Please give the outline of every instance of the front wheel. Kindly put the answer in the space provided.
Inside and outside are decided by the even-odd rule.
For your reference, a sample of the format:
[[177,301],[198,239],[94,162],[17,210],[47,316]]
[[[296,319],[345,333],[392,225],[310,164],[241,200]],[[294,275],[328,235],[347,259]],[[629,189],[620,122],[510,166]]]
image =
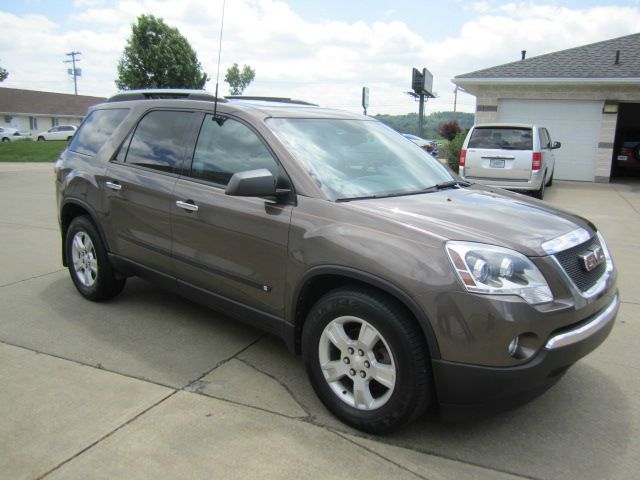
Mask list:
[[79,216],[72,221],[66,233],[65,246],[66,257],[71,278],[78,291],[86,298],[93,301],[107,300],[119,294],[125,286],[126,278],[117,278],[108,260],[107,252],[95,226],[87,216]]
[[345,423],[364,431],[375,433],[389,432],[410,422],[424,412],[429,405],[432,394],[431,376],[426,345],[421,332],[408,312],[393,300],[376,291],[358,287],[336,289],[323,297],[312,307],[304,325],[302,337],[303,354],[308,375],[314,389],[327,408]]
[[547,183],[546,184],[547,187],[552,186],[553,182],[554,172],[554,170],[553,170],[549,179]]
[[42,136],[40,136],[36,139],[39,141],[45,141],[45,138]]

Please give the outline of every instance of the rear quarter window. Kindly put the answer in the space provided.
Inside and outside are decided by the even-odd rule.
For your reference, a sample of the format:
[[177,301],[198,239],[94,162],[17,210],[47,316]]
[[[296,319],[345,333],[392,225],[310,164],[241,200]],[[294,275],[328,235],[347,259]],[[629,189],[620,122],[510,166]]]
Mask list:
[[533,141],[532,130],[529,128],[497,127],[482,127],[474,129],[468,144],[467,148],[494,149],[521,150],[533,150]]
[[73,138],[69,146],[69,150],[79,153],[91,156],[95,155],[129,113],[129,109],[106,109],[104,110],[95,110],[86,118]]

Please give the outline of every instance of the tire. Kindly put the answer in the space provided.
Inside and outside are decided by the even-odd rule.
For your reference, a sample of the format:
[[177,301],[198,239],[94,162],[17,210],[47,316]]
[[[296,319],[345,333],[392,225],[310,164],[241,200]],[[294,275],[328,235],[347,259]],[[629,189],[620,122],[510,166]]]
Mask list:
[[68,136],[70,137],[67,137],[67,142],[69,142],[72,138],[72,136]]
[[114,297],[122,291],[126,283],[126,278],[116,278],[112,267],[109,262],[104,244],[95,226],[88,216],[77,216],[71,223],[67,231],[65,241],[65,253],[71,278],[75,286],[82,296],[92,301],[103,301]]
[[546,184],[547,187],[549,187],[553,185],[554,170],[552,173],[547,183]]
[[535,198],[542,200],[544,196],[545,191],[545,187],[544,176],[539,189],[534,191],[532,191],[532,196]]
[[2,137],[2,142],[5,143],[10,143],[10,139],[6,137],[4,137],[3,139]]
[[37,140],[38,141],[45,141],[45,138],[43,136],[39,136]]
[[397,429],[415,419],[427,409],[433,396],[432,377],[427,348],[422,332],[405,309],[382,293],[355,286],[341,288],[330,292],[317,301],[308,315],[302,333],[302,351],[309,379],[319,398],[332,413],[344,422],[360,430],[372,433],[385,433]]

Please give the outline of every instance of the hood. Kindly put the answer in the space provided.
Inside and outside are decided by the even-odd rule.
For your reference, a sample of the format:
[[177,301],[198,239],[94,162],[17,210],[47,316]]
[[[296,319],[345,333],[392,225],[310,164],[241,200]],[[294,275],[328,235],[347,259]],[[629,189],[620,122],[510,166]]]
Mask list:
[[540,244],[581,227],[594,234],[593,225],[585,219],[547,204],[519,194],[474,185],[468,188],[450,189],[436,192],[414,195],[355,201],[349,202],[352,207],[370,214],[381,215],[408,229],[408,235],[416,235],[416,230],[448,240],[457,240],[478,242],[502,246],[518,251],[528,256],[545,256]]

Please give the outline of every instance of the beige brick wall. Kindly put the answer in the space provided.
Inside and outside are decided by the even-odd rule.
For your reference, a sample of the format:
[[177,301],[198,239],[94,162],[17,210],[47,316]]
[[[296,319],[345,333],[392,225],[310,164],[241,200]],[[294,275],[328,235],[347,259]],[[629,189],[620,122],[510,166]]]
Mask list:
[[[491,107],[498,107],[498,99],[583,100],[611,100],[621,102],[640,102],[640,85],[599,86],[557,85],[486,85],[466,89],[476,95],[476,124],[497,121],[497,111],[481,111],[482,108]],[[595,182],[609,182],[617,118],[617,114],[603,114],[600,133],[598,141],[599,145],[596,160],[594,178]]]

